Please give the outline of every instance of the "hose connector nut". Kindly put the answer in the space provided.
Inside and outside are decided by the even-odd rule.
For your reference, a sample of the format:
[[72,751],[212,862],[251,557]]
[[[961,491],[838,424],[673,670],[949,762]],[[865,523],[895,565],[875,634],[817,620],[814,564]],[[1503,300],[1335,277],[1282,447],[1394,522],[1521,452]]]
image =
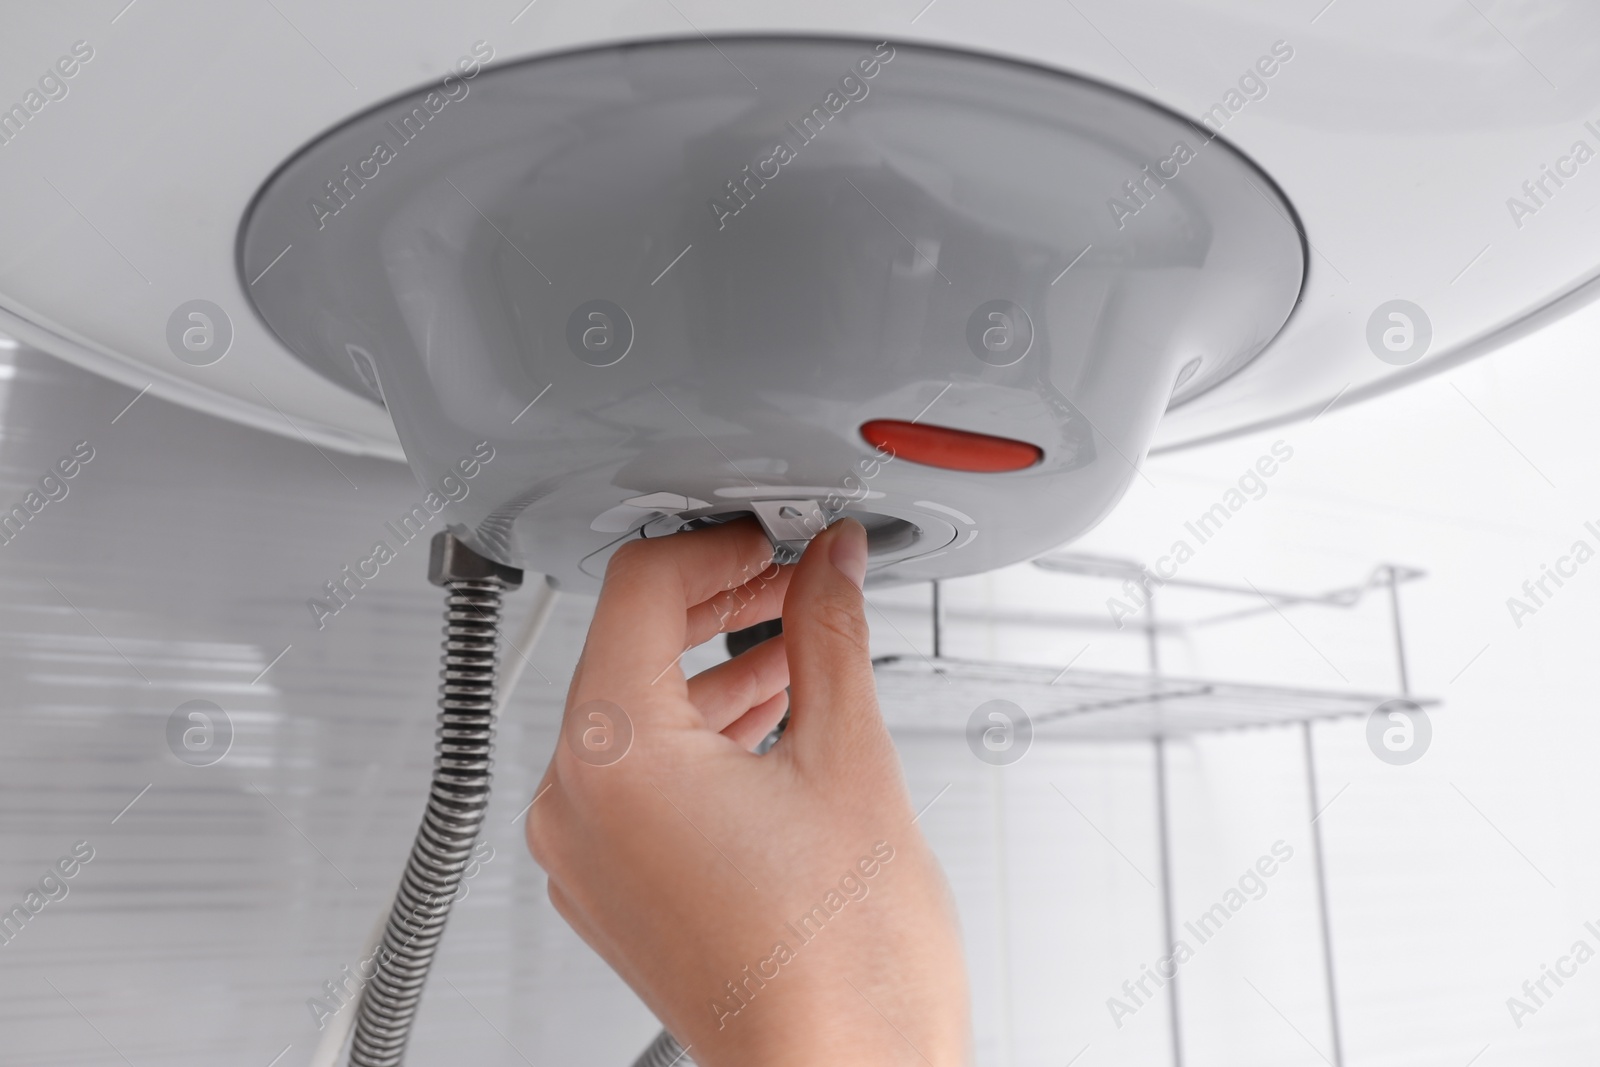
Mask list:
[[434,535],[430,546],[429,581],[438,586],[446,586],[454,582],[499,580],[507,589],[518,589],[522,585],[524,572],[482,556],[449,531],[442,531]]

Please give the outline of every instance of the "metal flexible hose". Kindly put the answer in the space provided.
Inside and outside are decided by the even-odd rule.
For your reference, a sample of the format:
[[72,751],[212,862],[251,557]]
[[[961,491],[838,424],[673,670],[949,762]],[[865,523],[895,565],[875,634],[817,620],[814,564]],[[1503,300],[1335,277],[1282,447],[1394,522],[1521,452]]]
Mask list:
[[497,575],[474,579],[446,579],[446,617],[439,724],[433,780],[426,810],[383,935],[375,973],[364,989],[350,1055],[351,1067],[395,1067],[403,1063],[409,1034],[431,963],[482,823],[489,799],[494,725],[497,642],[502,592],[513,585]]
[[632,1067],[694,1067],[693,1061],[687,1058],[683,1049],[671,1034],[663,1030],[635,1061]]

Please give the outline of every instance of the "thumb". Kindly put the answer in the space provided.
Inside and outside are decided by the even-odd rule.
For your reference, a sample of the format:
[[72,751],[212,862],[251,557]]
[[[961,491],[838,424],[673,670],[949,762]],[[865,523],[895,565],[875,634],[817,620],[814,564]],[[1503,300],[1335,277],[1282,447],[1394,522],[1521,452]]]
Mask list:
[[832,525],[811,541],[791,578],[783,607],[783,624],[790,670],[791,720],[787,733],[792,736],[796,758],[826,757],[866,747],[869,752],[887,741],[877,702],[861,585],[867,566],[867,538],[863,526],[851,518]]

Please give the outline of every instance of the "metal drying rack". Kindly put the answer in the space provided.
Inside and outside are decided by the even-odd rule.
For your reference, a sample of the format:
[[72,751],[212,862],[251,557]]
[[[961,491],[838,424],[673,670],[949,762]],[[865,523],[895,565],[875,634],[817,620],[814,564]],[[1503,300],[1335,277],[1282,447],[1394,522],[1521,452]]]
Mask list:
[[[1130,578],[1146,592],[1140,621],[1125,632],[1145,636],[1149,673],[1095,671],[947,658],[943,654],[945,608],[939,581],[931,583],[933,657],[891,655],[873,661],[886,721],[897,730],[949,730],[951,710],[964,714],[1000,693],[1029,708],[1035,738],[1085,742],[1146,741],[1153,745],[1164,943],[1175,944],[1168,815],[1166,746],[1169,739],[1251,728],[1298,727],[1301,732],[1325,982],[1334,1067],[1345,1067],[1327,893],[1313,724],[1368,714],[1390,700],[1401,699],[1425,708],[1439,701],[1411,695],[1399,594],[1400,585],[1425,577],[1422,570],[1391,564],[1378,565],[1364,582],[1311,595],[1175,577],[1153,580],[1149,569],[1134,561],[1060,551],[1033,561],[1042,571],[1125,583]],[[1160,638],[1267,614],[1307,608],[1354,609],[1373,593],[1387,594],[1398,689],[1391,693],[1350,692],[1164,676],[1160,669]],[[1155,588],[1171,587],[1251,600],[1250,605],[1185,620],[1156,619]],[[1173,1067],[1184,1065],[1177,972],[1167,982]],[[1049,620],[1052,625],[1070,629],[1107,629],[1104,619],[1063,615]]]

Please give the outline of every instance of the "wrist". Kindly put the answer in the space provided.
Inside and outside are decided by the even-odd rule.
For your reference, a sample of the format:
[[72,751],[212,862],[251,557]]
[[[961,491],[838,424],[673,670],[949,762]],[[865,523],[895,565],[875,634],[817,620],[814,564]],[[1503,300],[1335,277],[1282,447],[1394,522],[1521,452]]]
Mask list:
[[868,1000],[861,989],[840,976],[825,991],[796,988],[746,1004],[737,1014],[722,1013],[720,1030],[715,1024],[705,1027],[689,1056],[701,1067],[816,1067],[852,1064],[917,1067],[962,1067],[969,1062],[967,1010],[963,995],[937,999],[948,1004],[908,1004],[891,993]]

